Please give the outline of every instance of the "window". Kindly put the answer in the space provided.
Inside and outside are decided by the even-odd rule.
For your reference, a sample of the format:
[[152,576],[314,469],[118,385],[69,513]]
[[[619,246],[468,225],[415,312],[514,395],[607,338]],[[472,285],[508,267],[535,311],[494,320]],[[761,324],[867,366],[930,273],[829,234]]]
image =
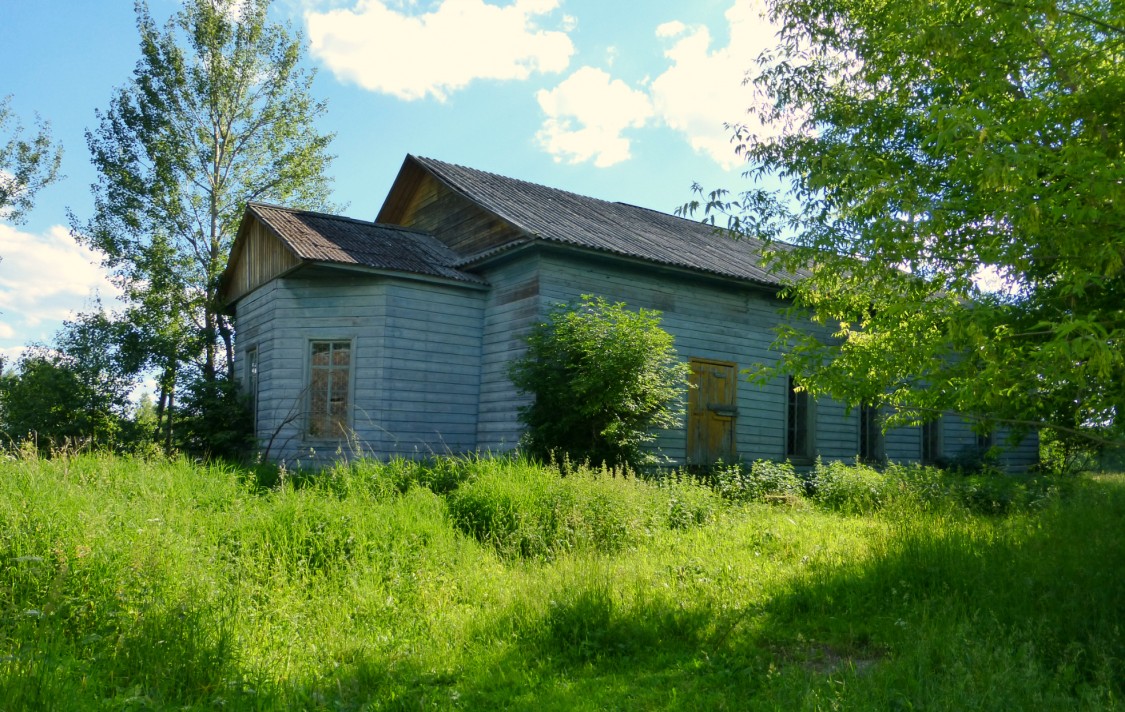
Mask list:
[[859,453],[860,459],[866,462],[882,462],[885,458],[885,446],[878,407],[863,404],[860,409],[859,436]]
[[348,419],[351,364],[351,343],[347,341],[313,341],[310,345],[309,401],[307,435],[312,438],[337,439],[345,437],[348,426]]
[[941,457],[942,448],[941,425],[942,422],[940,418],[924,423],[921,428],[921,459],[924,464],[933,464],[938,462]]
[[259,371],[258,351],[257,347],[249,347],[246,352],[246,365],[245,382],[246,392],[250,401],[250,411],[252,415],[253,431],[257,432],[258,415]]
[[786,456],[799,459],[812,459],[814,450],[813,435],[813,406],[812,401],[807,391],[798,391],[794,378],[790,375],[788,382],[787,430],[786,437]]
[[992,448],[995,443],[993,433],[990,431],[976,434],[976,444],[977,450],[983,454]]

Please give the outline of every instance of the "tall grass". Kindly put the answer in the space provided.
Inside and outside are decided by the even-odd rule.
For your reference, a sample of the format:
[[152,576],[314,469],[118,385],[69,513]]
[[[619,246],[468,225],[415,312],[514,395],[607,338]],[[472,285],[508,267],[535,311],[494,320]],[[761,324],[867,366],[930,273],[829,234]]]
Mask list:
[[515,459],[359,462],[301,479],[282,473],[263,488],[260,473],[189,463],[87,456],[0,462],[0,710],[167,709],[1110,709],[1121,707],[1125,676],[1125,479],[1113,476],[1064,482],[968,479],[923,469],[822,465],[809,476],[809,498],[793,471],[770,465],[728,470],[709,485],[674,476],[651,482],[597,469],[569,467],[567,475]]

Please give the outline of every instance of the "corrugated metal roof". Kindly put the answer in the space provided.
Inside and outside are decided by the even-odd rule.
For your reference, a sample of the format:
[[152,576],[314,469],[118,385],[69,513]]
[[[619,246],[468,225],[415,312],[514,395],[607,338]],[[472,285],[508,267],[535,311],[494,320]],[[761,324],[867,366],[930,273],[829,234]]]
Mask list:
[[485,284],[481,278],[457,269],[452,265],[460,258],[455,252],[431,235],[406,228],[309,211],[295,210],[262,203],[249,203],[248,210],[272,230],[301,260],[355,265],[379,269],[439,277],[477,284]]
[[720,229],[695,221],[628,204],[609,202],[428,158],[411,157],[451,188],[535,238],[558,243],[567,244],[773,286],[781,286],[795,279],[794,274],[768,268],[761,254],[762,241],[747,237],[734,239]]

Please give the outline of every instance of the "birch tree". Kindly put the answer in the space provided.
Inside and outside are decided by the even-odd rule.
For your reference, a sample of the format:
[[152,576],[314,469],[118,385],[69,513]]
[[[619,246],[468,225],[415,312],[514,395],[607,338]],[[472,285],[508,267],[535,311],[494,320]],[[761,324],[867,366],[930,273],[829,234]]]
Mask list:
[[49,125],[42,121],[37,121],[37,129],[34,135],[25,135],[23,125],[10,109],[11,96],[0,98],[0,218],[16,224],[21,223],[33,205],[35,197],[39,190],[58,179],[58,171],[61,161],[62,149],[52,138]]
[[94,216],[84,222],[71,216],[75,237],[100,251],[125,293],[131,318],[151,341],[150,357],[161,374],[157,412],[170,414],[175,386],[185,366],[198,366],[209,380],[233,364],[233,332],[217,288],[246,201],[268,201],[306,209],[328,209],[331,135],[321,134],[314,125],[327,106],[310,95],[313,73],[304,69],[302,37],[267,18],[269,0],[190,0],[164,25],[159,27],[143,0],[135,6],[141,56],[131,77],[113,96],[107,108],[97,112],[97,127],[87,132],[87,142],[99,179],[92,187],[95,200]]

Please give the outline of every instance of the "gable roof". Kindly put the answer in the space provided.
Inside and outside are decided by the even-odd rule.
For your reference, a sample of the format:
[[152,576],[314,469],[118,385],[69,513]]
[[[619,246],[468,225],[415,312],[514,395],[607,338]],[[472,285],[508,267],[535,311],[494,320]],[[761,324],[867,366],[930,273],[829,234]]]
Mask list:
[[[236,300],[256,285],[291,269],[309,263],[343,265],[447,279],[477,285],[487,284],[481,277],[457,269],[454,265],[460,256],[432,235],[395,225],[386,225],[312,211],[291,209],[269,204],[248,202],[222,281],[228,301]],[[265,265],[254,266],[258,274],[240,275],[245,284],[236,286],[231,283],[239,279],[241,266],[253,241],[252,226],[256,221],[282,249]],[[239,286],[243,288],[236,293],[230,293]]]
[[[403,180],[404,173],[420,168],[460,195],[520,230],[528,238],[589,249],[776,287],[784,286],[798,277],[794,274],[770,268],[760,253],[764,243],[753,238],[732,239],[722,230],[700,222],[623,203],[610,202],[433,159],[409,155],[378,217],[381,222],[393,222],[405,201],[400,193],[415,181]],[[467,255],[462,265],[475,257]]]
[[295,210],[262,203],[249,203],[248,211],[264,223],[302,260],[352,265],[438,277],[478,284],[483,283],[480,278],[451,267],[460,258],[457,254],[431,235],[398,226],[381,224],[311,211]]

